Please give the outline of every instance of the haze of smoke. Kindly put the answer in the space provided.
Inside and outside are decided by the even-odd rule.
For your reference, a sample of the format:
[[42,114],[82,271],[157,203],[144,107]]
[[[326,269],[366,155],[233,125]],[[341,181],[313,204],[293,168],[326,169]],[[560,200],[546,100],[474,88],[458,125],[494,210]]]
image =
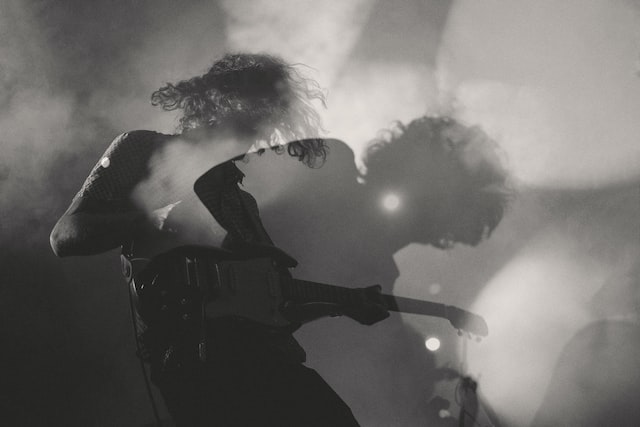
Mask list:
[[289,62],[306,64],[316,70],[323,85],[330,86],[351,53],[375,3],[367,0],[333,0],[320,3],[312,0],[289,0],[276,3],[266,0],[254,0],[239,2],[224,0],[222,6],[229,16],[228,29],[229,45],[232,50],[276,52]]
[[640,39],[640,14],[629,2],[596,0],[555,2],[551,1],[533,2],[519,1],[505,3],[491,0],[487,2],[459,1],[450,15],[439,60],[440,89],[458,98],[458,109],[465,118],[493,129],[502,136],[503,146],[513,160],[516,173],[525,181],[536,186],[586,188],[633,179],[640,168],[640,154],[636,136],[640,131],[637,114],[640,109],[640,80],[633,74],[633,65]]
[[[4,130],[1,141],[2,155],[0,162],[3,172],[3,179],[0,183],[0,199],[3,205],[3,219],[0,234],[7,238],[11,235],[28,237],[38,233],[38,223],[54,202],[55,196],[48,191],[47,185],[52,159],[56,158],[60,149],[60,142],[67,141],[74,133],[70,126],[75,105],[73,98],[55,91],[55,82],[47,75],[53,58],[47,46],[46,34],[37,24],[37,15],[22,2],[10,1],[3,9],[0,22],[4,35],[0,49],[2,86],[7,89],[0,113],[0,127]],[[25,234],[25,226],[30,231]]]
[[[23,233],[21,227],[41,226],[44,234],[55,219],[46,219],[61,213],[100,154],[114,137],[122,131],[147,127],[166,131],[172,127],[173,115],[160,113],[149,105],[148,96],[157,85],[161,84],[159,67],[147,67],[152,60],[175,61],[175,52],[189,52],[192,56],[197,47],[187,35],[174,40],[175,51],[168,47],[165,36],[173,27],[155,19],[165,18],[154,14],[175,13],[174,26],[192,18],[196,11],[203,17],[216,7],[187,8],[175,10],[170,2],[153,2],[153,8],[147,8],[143,2],[137,3],[124,2],[115,8],[112,4],[78,2],[71,8],[57,8],[50,4],[12,0],[3,8],[0,20],[4,34],[0,46],[4,102],[0,114],[0,123],[3,127],[0,192],[3,204],[12,208],[3,210],[4,231],[41,239],[41,233]],[[157,48],[140,58],[136,54],[149,44]],[[213,61],[199,52],[202,64]],[[217,37],[218,44],[224,43],[224,37]],[[141,32],[142,23],[150,24]],[[182,64],[190,64],[186,57]]]
[[[49,232],[70,201],[95,162],[115,135],[130,127],[139,128],[156,112],[148,105],[148,93],[157,84],[134,72],[130,56],[140,45],[142,39],[152,40],[155,30],[163,25],[172,2],[86,2],[70,0],[63,3],[7,0],[0,10],[0,123],[2,129],[0,167],[0,239],[4,248],[0,257],[1,272],[0,329],[10,342],[3,351],[0,364],[4,366],[2,390],[3,421],[13,425],[92,425],[103,414],[102,423],[117,425],[142,423],[148,412],[127,413],[134,406],[147,407],[142,384],[136,381],[137,371],[125,363],[116,363],[121,352],[133,353],[126,330],[120,332],[120,319],[126,320],[126,301],[116,273],[100,257],[73,261],[74,276],[65,276],[65,261],[55,260],[48,243]],[[118,346],[108,346],[110,340],[119,342]],[[150,30],[144,24],[155,20]],[[11,406],[6,414],[4,402]]]
[[173,215],[173,227],[180,229],[181,235],[188,235],[204,244],[219,245],[225,233],[197,197],[193,190],[193,186],[197,179],[210,169],[215,166],[241,154],[238,150],[239,144],[232,138],[213,141],[201,141],[197,144],[192,141],[177,139],[168,144],[150,159],[150,175],[134,189],[134,198],[138,205],[152,217],[155,210],[177,203],[175,209],[182,213],[178,216]]
[[[445,100],[451,94],[457,114],[467,122],[478,123],[497,139],[508,154],[511,171],[528,186],[558,190],[542,193],[536,204],[539,212],[521,212],[512,214],[541,221],[541,230],[533,231],[516,255],[489,281],[473,309],[486,315],[491,335],[470,357],[470,367],[481,375],[483,391],[508,424],[527,425],[542,400],[552,369],[563,347],[578,330],[603,313],[595,309],[590,298],[613,278],[623,276],[629,268],[629,259],[637,256],[638,192],[615,188],[624,183],[637,183],[640,158],[637,141],[640,105],[640,81],[632,74],[639,38],[640,19],[636,9],[625,1],[507,2],[479,2],[459,0],[450,14],[438,63],[439,88]],[[508,220],[491,240],[498,239]],[[602,188],[602,194],[593,195],[593,188]],[[609,396],[601,401],[607,406]]]
[[427,67],[409,63],[353,62],[346,66],[344,72],[332,89],[331,105],[326,114],[325,120],[331,136],[342,139],[347,142],[356,154],[357,164],[362,165],[361,155],[366,143],[375,137],[378,130],[388,127],[396,120],[407,122],[424,114],[425,111],[436,109],[435,103],[431,102],[435,93],[431,70]]
[[[593,192],[559,192],[555,194],[544,194],[547,214],[553,218],[521,248],[515,256],[490,280],[473,308],[485,314],[492,334],[481,347],[470,353],[470,367],[473,372],[482,376],[484,393],[495,408],[513,425],[527,425],[537,410],[544,396],[559,355],[568,341],[580,330],[590,323],[612,316],[629,316],[630,303],[615,306],[611,303],[629,292],[624,283],[611,283],[627,275],[636,268],[640,246],[634,233],[640,208],[636,189],[631,187]],[[604,407],[619,397],[604,395],[601,400]],[[573,396],[566,396],[567,405],[571,405]],[[607,298],[598,297],[606,287]],[[527,384],[527,388],[519,388],[515,384]],[[564,424],[559,418],[554,424]],[[573,363],[582,363],[581,358]],[[584,372],[585,377],[593,372]]]

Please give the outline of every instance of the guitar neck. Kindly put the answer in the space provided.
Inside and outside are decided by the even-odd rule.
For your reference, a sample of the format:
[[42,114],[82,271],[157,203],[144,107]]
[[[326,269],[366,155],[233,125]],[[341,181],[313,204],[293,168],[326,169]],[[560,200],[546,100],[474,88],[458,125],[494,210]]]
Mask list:
[[[339,286],[297,279],[292,279],[291,283],[286,292],[286,296],[300,303],[307,303],[316,302],[338,304],[347,304],[354,302],[353,289]],[[446,318],[447,310],[447,306],[443,304],[427,301],[395,296],[388,294],[381,294],[387,309],[391,311],[427,315]]]
[[[382,294],[382,298],[388,310],[399,312],[432,316],[447,319],[455,328],[469,332],[479,336],[485,336],[489,333],[487,325],[482,317],[457,307],[434,302],[395,296],[387,294]],[[344,287],[297,279],[289,279],[283,285],[283,297],[299,304],[314,303],[326,303],[340,305],[360,303],[356,297],[353,289]]]
[[388,310],[407,313],[427,315],[444,318],[447,318],[447,306],[443,304],[403,297],[393,296],[394,295],[383,294],[383,299]]

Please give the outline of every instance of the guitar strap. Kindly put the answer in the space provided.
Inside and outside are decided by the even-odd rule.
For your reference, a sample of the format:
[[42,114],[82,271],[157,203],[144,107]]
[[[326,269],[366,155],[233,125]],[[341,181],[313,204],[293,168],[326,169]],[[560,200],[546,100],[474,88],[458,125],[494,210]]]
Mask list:
[[133,241],[123,244],[120,257],[121,261],[121,270],[127,283],[128,289],[130,312],[137,356],[139,357],[141,371],[143,375],[146,390],[151,404],[154,417],[158,426],[161,426],[159,411],[151,389],[150,379],[144,362],[149,360],[150,356],[147,349],[142,345],[141,340],[142,335],[146,329],[146,326],[140,317],[136,309],[137,303],[137,294],[134,279],[134,269],[133,264],[134,260],[132,255]]
[[147,326],[140,316],[137,310],[138,302],[138,292],[136,286],[135,277],[136,273],[140,272],[149,264],[150,260],[145,258],[134,258],[133,253],[134,242],[132,240],[122,245],[120,258],[121,264],[121,271],[126,282],[128,289],[130,308],[133,324],[136,348],[136,354],[140,359],[144,361],[149,359],[149,353],[147,348],[142,344],[141,339],[147,328]]

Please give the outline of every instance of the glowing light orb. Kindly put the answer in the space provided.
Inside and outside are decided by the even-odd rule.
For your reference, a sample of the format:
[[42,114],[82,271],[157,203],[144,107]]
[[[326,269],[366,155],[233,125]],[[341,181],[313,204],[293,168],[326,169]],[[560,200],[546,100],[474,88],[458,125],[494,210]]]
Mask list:
[[433,295],[436,295],[440,293],[442,289],[442,286],[438,283],[434,283],[429,286],[429,293]]
[[430,351],[436,351],[440,348],[441,344],[440,340],[435,337],[431,337],[425,340],[425,347]]
[[400,206],[400,199],[398,195],[393,193],[389,193],[389,194],[384,195],[382,199],[382,204],[385,210],[389,211],[390,212],[396,211]]
[[445,409],[441,409],[438,413],[439,418],[441,418],[442,419],[451,417],[451,413],[447,410]]

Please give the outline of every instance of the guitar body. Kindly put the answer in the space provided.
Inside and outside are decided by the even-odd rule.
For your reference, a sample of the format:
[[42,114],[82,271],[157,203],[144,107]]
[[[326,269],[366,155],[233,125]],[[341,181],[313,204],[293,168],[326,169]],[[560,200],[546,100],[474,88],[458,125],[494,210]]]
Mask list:
[[244,261],[221,261],[216,266],[222,279],[214,289],[214,294],[205,301],[205,316],[210,319],[228,316],[236,316],[274,327],[288,326],[291,322],[283,314],[282,309],[285,303],[282,291],[280,272],[274,268],[273,261],[268,258],[260,258]]
[[157,256],[138,275],[134,276],[138,311],[145,322],[151,326],[158,326],[171,330],[182,330],[210,319],[231,316],[240,317],[273,327],[284,327],[293,323],[282,314],[285,302],[282,290],[283,272],[271,257],[247,258],[240,257],[233,253],[216,248],[192,246],[182,246]]

